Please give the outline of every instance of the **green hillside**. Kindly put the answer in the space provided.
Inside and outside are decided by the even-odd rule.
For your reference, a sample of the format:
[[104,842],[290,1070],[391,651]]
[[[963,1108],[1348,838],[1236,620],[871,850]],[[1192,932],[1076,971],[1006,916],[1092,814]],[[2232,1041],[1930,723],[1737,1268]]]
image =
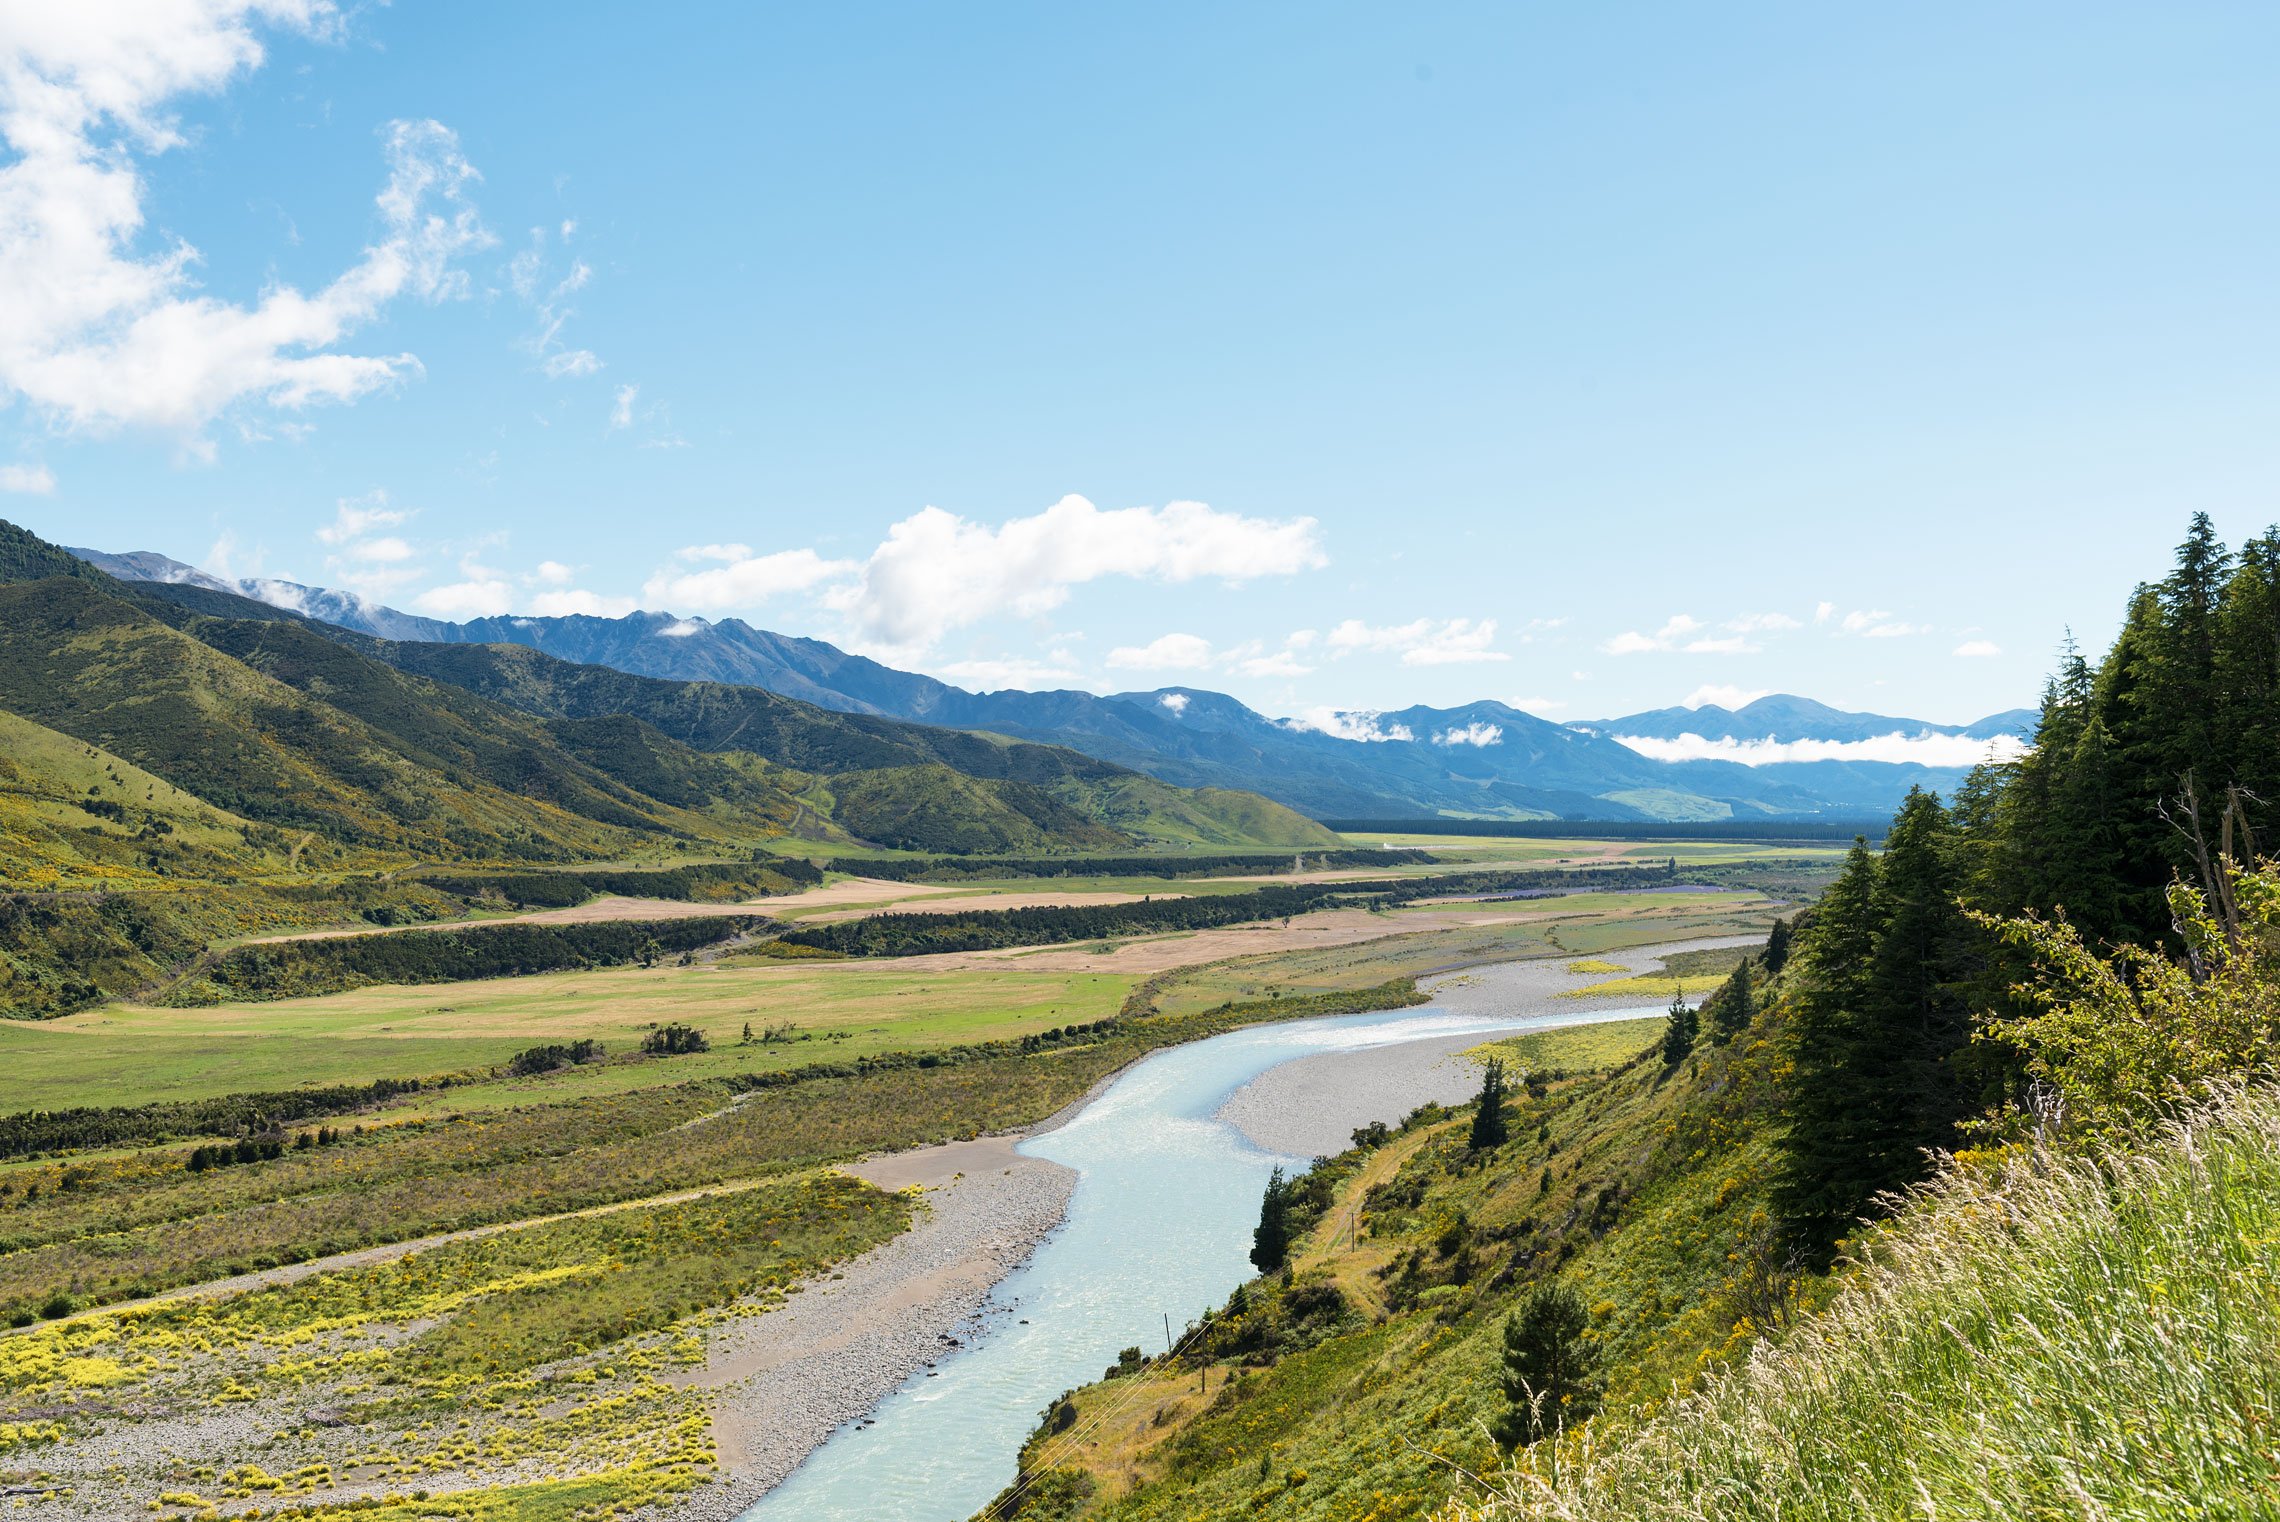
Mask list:
[[855,834],[890,847],[969,854],[1009,854],[1058,848],[1113,850],[1129,848],[1133,837],[1100,823],[1031,783],[970,777],[941,764],[920,765],[843,773],[829,778],[837,821]]

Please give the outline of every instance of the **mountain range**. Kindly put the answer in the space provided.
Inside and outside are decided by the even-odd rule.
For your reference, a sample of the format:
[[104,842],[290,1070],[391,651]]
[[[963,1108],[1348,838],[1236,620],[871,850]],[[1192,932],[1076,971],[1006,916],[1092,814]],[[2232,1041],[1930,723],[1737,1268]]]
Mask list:
[[759,689],[840,713],[983,733],[1084,755],[1181,788],[1255,792],[1315,819],[1433,817],[1701,820],[1887,814],[1912,785],[1951,791],[1977,756],[1972,747],[1947,746],[1946,764],[1836,753],[1763,754],[1763,747],[1825,741],[1843,748],[1936,736],[1989,742],[2030,728],[2032,710],[2010,710],[1962,727],[1837,710],[1803,698],[1773,694],[1732,711],[1712,705],[1656,710],[1612,720],[1560,724],[1495,701],[1340,715],[1331,730],[1268,717],[1223,694],[1183,686],[1100,695],[1076,690],[972,692],[851,653],[823,641],[771,632],[735,619],[712,621],[644,611],[621,616],[505,616],[453,623],[407,614],[350,593],[275,580],[228,580],[150,551],[122,554],[73,549],[88,564],[177,600],[202,592],[252,601],[396,646],[384,661],[440,673],[448,648],[520,646],[569,663],[654,679]]

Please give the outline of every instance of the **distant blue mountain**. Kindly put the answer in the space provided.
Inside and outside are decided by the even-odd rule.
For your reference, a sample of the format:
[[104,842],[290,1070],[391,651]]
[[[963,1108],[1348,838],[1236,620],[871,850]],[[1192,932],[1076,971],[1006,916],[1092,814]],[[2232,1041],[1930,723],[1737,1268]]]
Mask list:
[[1936,734],[1981,739],[2030,733],[2038,715],[2033,709],[2009,709],[1966,725],[1944,725],[1918,720],[1838,710],[1806,698],[1779,694],[1762,697],[1734,711],[1708,703],[1698,708],[1663,708],[1605,721],[1579,721],[1568,726],[1593,735],[1675,739],[1690,733],[1708,739],[1794,741],[1801,740],[1862,741],[1894,735]]
[[1335,733],[1261,715],[1227,695],[1184,686],[1102,695],[1075,690],[973,692],[873,661],[819,640],[782,635],[732,619],[712,621],[642,611],[619,618],[508,616],[453,623],[409,615],[351,594],[276,580],[227,580],[151,552],[72,552],[121,578],[225,590],[390,640],[524,645],[565,660],[649,676],[757,686],[833,709],[985,731],[1069,747],[1181,785],[1252,789],[1317,817],[1461,817],[1610,819],[1841,816],[1888,813],[1912,784],[1952,789],[1962,770],[1860,760],[1749,765],[1721,759],[1662,761],[1648,758],[1613,738],[1866,739],[1895,733],[2001,734],[2032,715],[2021,709],[1961,729],[1838,711],[1799,697],[1767,697],[1740,709],[1670,709],[1602,723],[1561,725],[1496,702],[1339,716]]

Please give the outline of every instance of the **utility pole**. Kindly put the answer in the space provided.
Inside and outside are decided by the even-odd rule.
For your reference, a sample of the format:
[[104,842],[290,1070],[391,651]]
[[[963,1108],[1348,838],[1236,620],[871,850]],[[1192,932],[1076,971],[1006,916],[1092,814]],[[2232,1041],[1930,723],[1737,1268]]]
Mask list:
[[1171,1335],[1169,1330],[1168,1313],[1163,1313],[1164,1325],[1167,1348],[1167,1359],[1171,1356],[1173,1346]]

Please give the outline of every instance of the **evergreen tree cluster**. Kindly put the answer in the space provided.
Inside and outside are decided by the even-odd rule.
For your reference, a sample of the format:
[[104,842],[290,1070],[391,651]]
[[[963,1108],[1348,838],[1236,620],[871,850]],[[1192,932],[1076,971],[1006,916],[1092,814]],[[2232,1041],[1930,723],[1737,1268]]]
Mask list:
[[205,976],[234,997],[271,998],[335,991],[377,983],[415,984],[526,975],[554,970],[655,962],[655,958],[714,945],[766,921],[750,915],[723,915],[648,923],[616,922],[564,925],[505,923],[462,929],[442,929],[288,941],[242,946],[223,956]]

